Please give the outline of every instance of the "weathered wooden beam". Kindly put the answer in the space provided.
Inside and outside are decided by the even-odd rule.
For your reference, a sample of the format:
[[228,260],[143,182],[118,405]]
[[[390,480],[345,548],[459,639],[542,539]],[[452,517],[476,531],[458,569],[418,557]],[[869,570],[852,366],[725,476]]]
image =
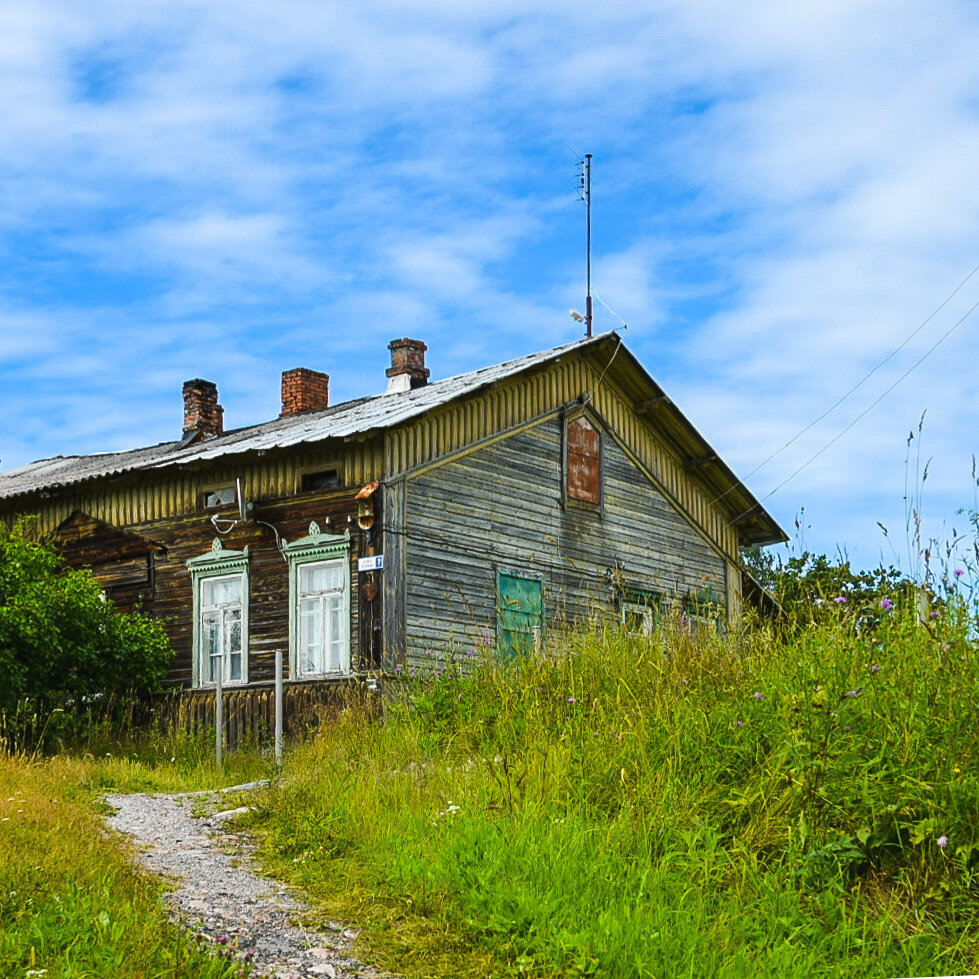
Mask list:
[[689,471],[698,469],[718,460],[717,454],[710,454],[704,456],[692,458],[688,460],[684,463],[684,470]]

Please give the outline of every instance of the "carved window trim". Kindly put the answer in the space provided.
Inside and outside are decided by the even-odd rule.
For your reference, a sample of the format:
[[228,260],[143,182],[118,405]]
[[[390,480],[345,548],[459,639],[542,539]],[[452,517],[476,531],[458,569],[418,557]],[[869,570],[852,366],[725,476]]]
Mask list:
[[[240,631],[241,677],[231,680],[227,675],[229,664],[222,658],[222,686],[237,686],[248,684],[249,636],[249,601],[250,581],[248,548],[238,551],[225,549],[220,540],[216,537],[209,552],[185,562],[192,578],[193,604],[193,628],[192,685],[196,688],[215,688],[215,681],[204,678],[206,674],[203,661],[204,615],[215,610],[204,605],[204,583],[223,578],[231,579],[238,578],[240,582]],[[234,603],[226,603],[225,607],[231,610]]]
[[[351,598],[350,537],[349,532],[339,535],[325,534],[314,521],[307,536],[293,542],[282,541],[282,550],[288,562],[289,592],[289,674],[292,679],[307,679],[351,675],[352,654],[351,641]],[[339,669],[323,669],[303,670],[301,664],[301,613],[303,604],[319,594],[301,592],[301,570],[317,564],[333,566],[341,570],[342,578],[339,613],[342,648]],[[325,597],[320,607],[324,614],[325,627]]]

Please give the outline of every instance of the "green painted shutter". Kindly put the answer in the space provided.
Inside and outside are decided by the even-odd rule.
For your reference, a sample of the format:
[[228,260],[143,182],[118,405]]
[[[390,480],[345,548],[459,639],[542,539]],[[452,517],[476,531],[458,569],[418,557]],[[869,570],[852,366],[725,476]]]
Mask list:
[[544,625],[542,582],[539,578],[530,578],[507,571],[497,570],[497,646],[499,654],[504,656],[527,655],[534,650],[538,637],[542,634]]

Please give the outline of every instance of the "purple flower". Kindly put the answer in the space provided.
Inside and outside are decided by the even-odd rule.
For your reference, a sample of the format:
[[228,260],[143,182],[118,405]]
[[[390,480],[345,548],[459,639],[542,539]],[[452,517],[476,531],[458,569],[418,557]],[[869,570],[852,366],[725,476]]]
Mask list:
[[847,602],[847,597],[844,595],[839,595],[832,600],[838,604],[843,604]]
[[893,608],[894,603],[888,598],[885,598],[881,601],[880,606],[883,610],[887,611]]
[[936,842],[939,847],[944,849],[948,843],[948,837],[945,835],[943,835],[937,839]]
[[221,945],[225,945],[228,943],[229,939],[227,935],[221,935],[217,936],[215,940],[217,944]]
[[964,574],[964,570],[959,568],[958,568],[954,570],[954,574],[957,578],[962,576]]
[[599,737],[599,732],[595,731],[597,732],[592,732],[592,736],[595,737]]
[[846,732],[850,732],[852,730],[851,726],[844,726],[843,730]]
[[755,691],[757,692],[753,693],[752,698],[759,701],[763,700],[764,698],[762,693]]
[[939,617],[940,616],[940,612],[936,610],[929,612],[929,618],[934,619]]
[[851,699],[855,698],[860,695],[860,690],[853,689],[855,690],[850,690],[846,692],[846,697]]
[[572,704],[576,702],[576,698],[572,696],[567,698],[567,702]]
[[874,664],[869,667],[870,672],[874,673],[878,673],[880,670],[880,666],[876,664]]
[[745,726],[745,722],[741,721],[742,720],[738,720],[734,722],[734,726],[739,727],[741,727]]

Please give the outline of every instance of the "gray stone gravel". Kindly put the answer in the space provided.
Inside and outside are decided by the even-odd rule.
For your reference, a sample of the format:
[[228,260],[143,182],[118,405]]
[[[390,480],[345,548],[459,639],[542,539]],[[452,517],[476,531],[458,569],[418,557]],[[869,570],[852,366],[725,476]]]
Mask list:
[[261,876],[254,867],[253,848],[247,838],[230,830],[225,824],[244,809],[229,810],[195,818],[192,809],[210,796],[219,799],[219,793],[193,793],[173,795],[159,794],[106,795],[106,801],[114,810],[107,823],[114,829],[135,839],[137,860],[148,870],[170,880],[173,888],[163,898],[172,917],[224,952],[252,965],[255,975],[286,979],[354,979],[391,979],[385,974],[359,962],[348,950],[358,932],[331,921],[328,931],[308,931],[296,922],[307,909],[279,883]]

